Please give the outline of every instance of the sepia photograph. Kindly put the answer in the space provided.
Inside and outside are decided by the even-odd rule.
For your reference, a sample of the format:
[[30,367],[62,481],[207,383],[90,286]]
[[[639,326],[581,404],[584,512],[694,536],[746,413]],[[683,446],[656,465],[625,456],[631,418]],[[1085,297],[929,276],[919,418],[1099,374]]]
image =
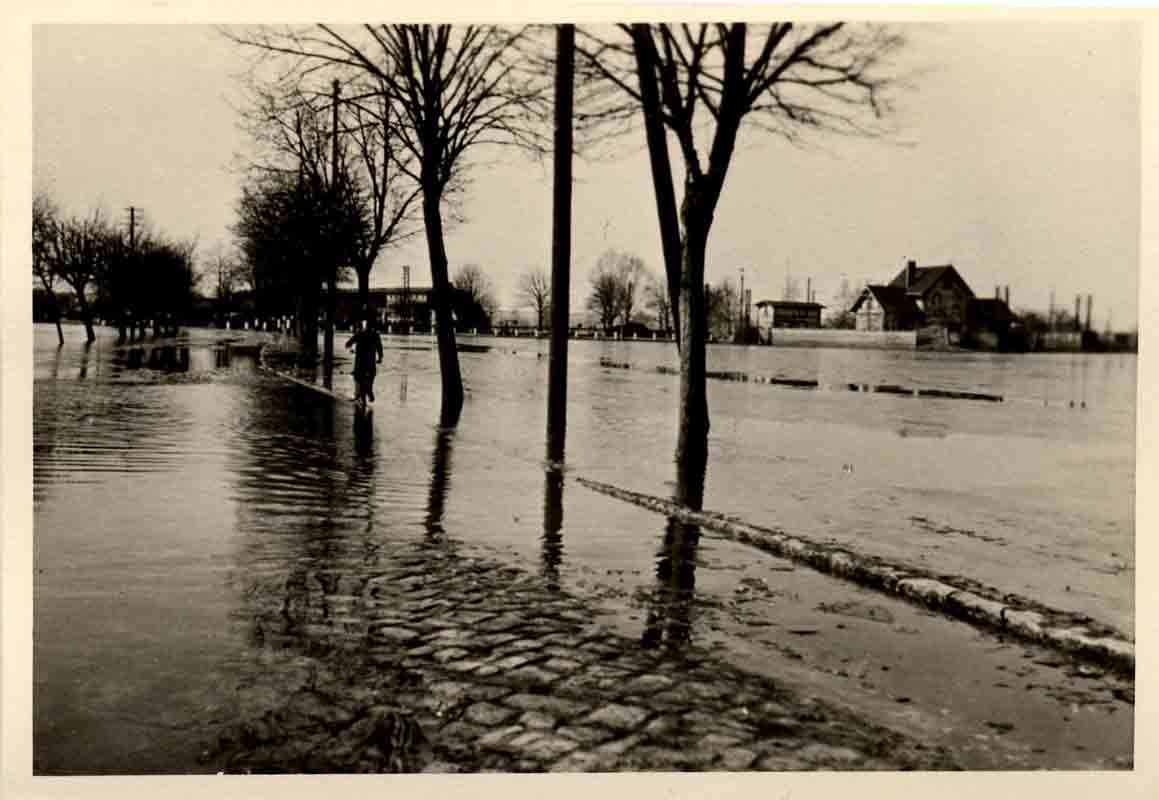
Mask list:
[[845,11],[834,20],[754,5],[744,21],[714,21],[712,6],[656,23],[630,15],[523,23],[427,20],[245,24],[34,23],[30,37],[30,243],[4,265],[24,286],[31,406],[30,458],[31,642],[31,768],[33,776],[461,774],[487,773],[1134,772],[1136,768],[1136,502],[1144,22],[1128,18],[888,19]]

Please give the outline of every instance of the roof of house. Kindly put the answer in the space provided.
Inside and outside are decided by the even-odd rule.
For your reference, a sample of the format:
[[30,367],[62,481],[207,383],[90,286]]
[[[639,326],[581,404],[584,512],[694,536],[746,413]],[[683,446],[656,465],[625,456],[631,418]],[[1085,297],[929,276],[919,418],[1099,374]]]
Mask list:
[[911,292],[907,293],[906,288],[892,285],[885,286],[884,285],[867,285],[850,310],[855,313],[869,292],[885,310],[903,314],[916,314],[920,311]]
[[[969,286],[957,271],[952,264],[932,266],[921,266],[915,267],[915,279],[908,288],[908,294],[922,296],[948,273],[955,277],[969,290]],[[906,288],[906,279],[907,267],[903,267],[888,285],[892,287]]]

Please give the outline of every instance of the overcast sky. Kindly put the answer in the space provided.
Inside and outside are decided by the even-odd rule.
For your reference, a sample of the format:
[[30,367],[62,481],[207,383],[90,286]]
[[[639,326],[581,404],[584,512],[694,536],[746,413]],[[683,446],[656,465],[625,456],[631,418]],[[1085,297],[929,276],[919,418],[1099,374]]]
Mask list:
[[[1009,285],[1013,307],[1046,309],[1053,288],[1058,306],[1073,308],[1075,294],[1094,294],[1094,324],[1101,329],[1110,313],[1116,328],[1135,326],[1139,235],[1139,102],[1140,30],[1134,23],[973,23],[909,26],[904,66],[924,70],[898,99],[896,142],[826,138],[801,149],[755,132],[746,133],[730,171],[709,243],[708,280],[736,279],[742,266],[754,300],[780,298],[787,270],[803,285],[811,277],[819,301],[828,304],[842,282],[887,281],[909,257],[923,264],[953,263],[979,296],[992,296],[995,284]],[[203,254],[227,242],[240,184],[234,165],[248,146],[235,121],[241,58],[234,48],[206,26],[37,26],[33,39],[34,185],[47,187],[67,210],[82,213],[98,205],[121,220],[131,204],[158,230],[180,237],[197,236]],[[519,305],[515,283],[528,266],[548,266],[550,250],[550,164],[507,154],[475,169],[462,223],[450,231],[447,243],[451,267],[476,262],[492,277],[503,307]],[[618,157],[596,163],[576,162],[572,304],[584,297],[588,273],[601,251],[611,247],[637,252],[657,274],[663,270],[643,133],[624,139]],[[372,276],[372,286],[401,283],[401,264],[412,264],[412,283],[430,283],[423,241],[386,254]]]

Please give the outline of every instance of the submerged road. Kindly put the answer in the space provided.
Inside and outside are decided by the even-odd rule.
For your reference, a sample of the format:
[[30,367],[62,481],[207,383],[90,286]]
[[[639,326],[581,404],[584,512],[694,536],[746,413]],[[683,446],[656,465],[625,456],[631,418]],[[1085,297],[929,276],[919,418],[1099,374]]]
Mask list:
[[[368,417],[318,391],[258,373],[250,355],[228,355],[215,333],[190,332],[186,360],[66,351],[38,367],[36,390],[36,766],[44,774],[99,772],[639,769],[1112,769],[1132,766],[1134,689],[1130,677],[954,620],[894,597],[863,589],[658,512],[594,492],[544,466],[528,447],[526,408],[540,403],[509,388],[497,398],[476,381],[457,431],[439,431],[431,424],[438,379],[430,354],[398,353],[380,374],[377,409]],[[589,424],[577,408],[568,461],[579,471]],[[468,377],[497,356],[478,353]]]

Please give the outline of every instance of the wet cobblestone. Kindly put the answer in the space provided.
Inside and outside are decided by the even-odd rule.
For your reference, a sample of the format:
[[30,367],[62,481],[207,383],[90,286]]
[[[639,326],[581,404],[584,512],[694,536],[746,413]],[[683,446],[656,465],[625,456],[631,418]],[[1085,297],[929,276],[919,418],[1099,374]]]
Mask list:
[[[284,665],[266,657],[251,686],[239,688],[238,715],[207,748],[202,761],[211,768],[232,772],[746,770],[955,768],[949,755],[810,699],[798,698],[767,678],[743,672],[691,646],[643,651],[640,644],[590,622],[593,613],[582,601],[525,575],[428,544],[404,546],[380,562],[381,573],[352,587],[333,580],[327,602],[304,602],[312,616],[275,644],[273,652],[285,654]],[[270,631],[285,623],[285,596],[252,594],[254,624]],[[342,617],[325,616],[338,594],[346,598]],[[467,599],[487,598],[483,607],[461,611]]]

